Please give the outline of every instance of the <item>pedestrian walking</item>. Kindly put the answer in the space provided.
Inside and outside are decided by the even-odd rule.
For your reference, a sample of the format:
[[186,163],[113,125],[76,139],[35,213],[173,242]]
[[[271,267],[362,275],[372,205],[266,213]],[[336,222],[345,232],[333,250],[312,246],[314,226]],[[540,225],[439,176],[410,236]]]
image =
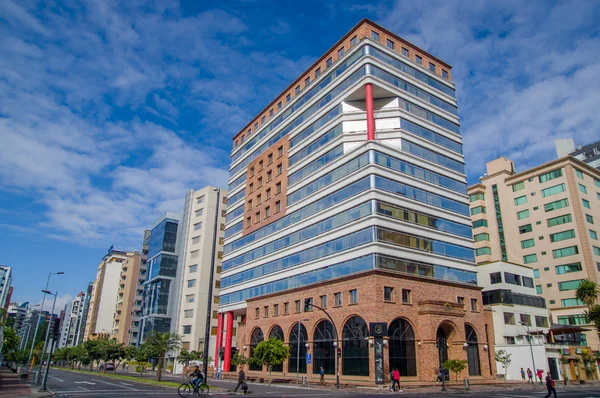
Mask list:
[[531,381],[532,385],[534,383],[533,378],[533,373],[531,369],[529,367],[527,370],[528,382],[526,383],[530,383]]
[[441,382],[443,381],[442,376],[443,378],[443,374],[442,367],[439,367],[437,371],[437,376],[436,383]]
[[217,374],[217,379],[221,379],[222,375],[222,370],[221,366],[219,366],[217,367],[217,371],[216,376]]
[[325,384],[324,378],[325,372],[324,368],[321,366],[319,371],[320,377],[320,384],[323,385]]
[[537,378],[539,379],[539,383],[542,384],[543,384],[543,371],[542,369],[538,369],[537,372]]
[[546,381],[546,385],[548,393],[544,398],[549,398],[552,393],[554,397],[555,398],[557,397],[554,381],[551,376],[550,371],[548,371],[547,374],[545,381]]
[[398,388],[398,391],[400,391],[400,374],[397,368],[395,368],[391,373],[392,379],[392,383],[390,387],[390,391],[396,391],[395,388],[396,384]]
[[526,381],[526,374],[523,368],[521,368],[520,371],[522,379],[522,383],[525,383]]
[[241,387],[245,394],[247,393],[248,387],[246,382],[245,373],[243,369],[244,368],[240,369],[238,376],[238,382],[234,390],[234,392],[238,392],[236,391]]

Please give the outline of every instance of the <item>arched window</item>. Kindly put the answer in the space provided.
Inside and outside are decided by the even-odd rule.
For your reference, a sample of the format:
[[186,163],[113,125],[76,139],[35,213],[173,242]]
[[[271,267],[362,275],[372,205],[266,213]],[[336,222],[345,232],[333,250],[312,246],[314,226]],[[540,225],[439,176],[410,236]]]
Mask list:
[[473,327],[469,325],[465,325],[465,340],[468,345],[467,350],[467,355],[468,363],[469,375],[473,376],[477,376],[481,375],[479,357],[477,336],[475,331]]
[[405,320],[400,318],[393,321],[388,328],[389,346],[389,361],[390,369],[398,368],[400,372],[401,376],[417,376],[416,363],[415,339],[414,332],[410,324]]
[[342,360],[342,370],[344,375],[350,375],[369,376],[369,353],[367,337],[368,337],[368,330],[366,322],[360,316],[353,316],[344,324],[342,339],[343,339],[342,346],[343,351]]
[[446,333],[442,327],[440,326],[437,331],[436,336],[436,342],[438,346],[439,360],[439,366],[441,367],[446,360],[448,360],[448,350],[447,337]]
[[[256,328],[252,333],[250,341],[250,349],[249,354],[251,358],[254,349],[257,345],[264,340],[264,336],[262,331],[260,328]],[[258,365],[250,363],[250,370],[255,370],[262,371],[262,365]]]
[[307,330],[303,324],[295,323],[290,331],[290,337],[289,341],[290,347],[290,355],[288,369],[288,373],[296,373],[298,362],[299,364],[299,373],[306,373],[306,356],[307,350],[306,345],[308,338]]
[[[275,325],[271,330],[269,334],[269,339],[274,338],[279,340],[284,341],[284,336],[283,331],[281,327],[277,325]],[[275,365],[272,367],[272,371],[275,372],[282,372],[283,370],[283,366],[284,365],[280,364],[279,365]]]
[[330,321],[324,320],[319,322],[314,332],[313,339],[313,374],[319,374],[321,365],[323,367],[326,374],[335,374],[335,360],[336,350],[334,344],[336,339],[333,327]]

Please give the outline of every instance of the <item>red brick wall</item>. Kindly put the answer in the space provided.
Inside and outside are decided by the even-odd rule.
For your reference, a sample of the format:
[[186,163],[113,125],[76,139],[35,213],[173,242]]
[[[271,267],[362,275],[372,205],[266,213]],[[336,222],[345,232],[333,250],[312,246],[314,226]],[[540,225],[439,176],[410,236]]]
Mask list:
[[[491,313],[483,308],[480,288],[395,273],[380,271],[370,271],[365,273],[286,292],[265,296],[247,301],[247,322],[238,328],[238,347],[249,346],[251,332],[259,326],[267,339],[272,326],[279,325],[283,330],[287,344],[291,329],[298,320],[308,319],[304,324],[307,330],[310,345],[317,323],[327,318],[320,310],[295,313],[295,300],[301,300],[301,311],[306,298],[313,298],[315,304],[320,305],[320,296],[327,295],[328,311],[333,319],[341,340],[344,323],[355,314],[361,316],[367,324],[371,322],[385,322],[389,324],[395,319],[401,317],[407,320],[413,328],[416,341],[417,377],[403,377],[404,381],[433,381],[438,364],[438,353],[435,345],[437,328],[441,325],[448,331],[449,359],[467,359],[467,353],[463,346],[465,342],[465,324],[471,325],[477,333],[480,359],[481,376],[471,376],[470,379],[494,379],[496,371],[493,356],[493,329]],[[373,369],[374,355],[370,348],[370,373],[368,377],[349,376],[342,379],[371,384],[375,382]],[[383,302],[384,286],[394,287],[395,302]],[[358,290],[358,304],[349,304],[349,292],[352,288]],[[411,303],[403,304],[401,298],[402,289],[410,289]],[[342,293],[342,306],[334,307],[334,295],[337,291]],[[384,355],[385,375],[389,373],[387,344]],[[290,314],[284,314],[284,302],[290,302]],[[477,299],[476,311],[471,311],[471,299]],[[274,317],[274,304],[279,304],[279,315]],[[314,378],[312,365],[308,365],[308,376]],[[264,317],[264,306],[269,306],[269,317]],[[456,304],[459,296],[464,298],[464,305]],[[260,318],[255,318],[255,308],[259,308]],[[287,374],[287,363],[283,364],[283,371]],[[459,377],[468,377],[468,369]],[[486,341],[486,324],[488,337]]]

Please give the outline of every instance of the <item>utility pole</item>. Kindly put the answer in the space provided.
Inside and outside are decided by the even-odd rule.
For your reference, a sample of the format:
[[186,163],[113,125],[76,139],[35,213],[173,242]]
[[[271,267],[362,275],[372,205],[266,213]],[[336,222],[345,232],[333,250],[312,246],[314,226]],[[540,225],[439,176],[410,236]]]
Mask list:
[[340,385],[339,377],[340,379],[339,370],[339,360],[340,356],[336,350],[341,350],[339,344],[339,338],[335,324],[332,318],[328,312],[324,309],[316,305],[309,299],[305,299],[304,305],[305,307],[305,311],[311,307],[316,308],[322,311],[329,319],[332,325],[333,329],[336,339],[335,343],[336,349],[335,374],[336,372],[336,389],[339,389]]

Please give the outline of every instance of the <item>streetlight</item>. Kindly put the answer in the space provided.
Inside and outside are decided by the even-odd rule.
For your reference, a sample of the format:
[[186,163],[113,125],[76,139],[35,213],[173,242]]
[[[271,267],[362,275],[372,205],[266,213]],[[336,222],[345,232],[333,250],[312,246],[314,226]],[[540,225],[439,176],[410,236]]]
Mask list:
[[532,345],[532,340],[528,323],[521,321],[518,323],[527,327],[527,331],[529,344],[530,348],[531,355],[533,366],[534,370],[533,368],[534,374],[538,375],[537,374],[537,369],[535,365],[534,355]]
[[[215,253],[218,240],[218,236],[217,235],[218,231],[217,227],[219,223],[220,193],[220,189],[216,188],[212,188],[217,194],[217,199],[215,209],[215,216],[213,234],[213,239],[211,259],[211,266],[209,274],[209,279],[208,294],[206,319],[203,358],[203,372],[205,376],[205,380],[207,379],[208,371],[208,365],[209,347],[211,327],[213,292],[215,261]],[[218,364],[219,360],[218,354],[216,359]],[[218,339],[221,336],[217,336]]]
[[[34,334],[33,343],[30,352],[28,361],[27,366],[28,373],[29,373],[29,369],[33,352],[33,350],[37,336],[38,329],[39,325],[39,316],[37,321],[36,326]],[[51,276],[54,275],[62,275],[66,272],[59,271],[61,272],[49,272],[49,273],[46,285],[45,290],[48,290],[49,282]],[[40,307],[40,315],[41,315],[45,301],[45,297],[46,295],[44,294],[42,303]],[[40,372],[39,368],[38,371],[36,375],[36,383],[37,383],[39,376]],[[41,366],[41,361],[40,363],[40,368]]]
[[[49,337],[50,330],[51,326],[52,316],[54,313],[55,305],[58,292],[53,293],[47,290],[41,290],[45,294],[49,294],[54,296],[53,304],[49,319],[43,350],[41,354],[40,365],[37,372],[36,377],[36,384],[38,383],[41,372],[41,368],[43,364],[44,356],[46,349]],[[42,384],[40,391],[46,391],[46,384],[49,370],[50,358],[50,354],[47,359],[46,372],[45,372]]]

